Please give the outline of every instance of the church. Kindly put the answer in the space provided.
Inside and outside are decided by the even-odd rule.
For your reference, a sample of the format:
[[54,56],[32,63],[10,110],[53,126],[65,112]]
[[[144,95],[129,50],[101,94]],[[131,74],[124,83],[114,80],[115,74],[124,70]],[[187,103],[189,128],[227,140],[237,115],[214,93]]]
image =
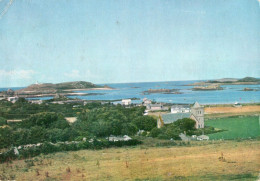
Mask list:
[[157,121],[157,128],[161,128],[163,125],[172,123],[178,120],[179,119],[188,118],[192,119],[196,122],[195,127],[196,129],[200,128],[204,128],[204,107],[202,106],[197,102],[195,102],[191,107],[190,112],[173,113],[160,115],[158,120]]

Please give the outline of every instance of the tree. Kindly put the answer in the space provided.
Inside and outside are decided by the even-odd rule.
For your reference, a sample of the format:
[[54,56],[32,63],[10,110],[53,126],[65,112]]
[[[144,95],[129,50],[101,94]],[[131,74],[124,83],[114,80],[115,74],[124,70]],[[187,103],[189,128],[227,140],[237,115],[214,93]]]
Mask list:
[[150,136],[154,138],[157,137],[158,137],[158,135],[162,133],[162,129],[156,127],[152,129],[150,133]]
[[13,141],[14,141],[13,137],[12,130],[10,127],[6,127],[4,128],[0,128],[0,149],[8,147],[11,145],[12,145]]
[[137,128],[141,130],[150,131],[154,128],[155,128],[157,124],[157,120],[154,118],[150,116],[143,116],[141,117],[137,117],[137,118],[133,120],[133,122],[137,127]]
[[0,118],[0,126],[7,125],[7,120],[5,118],[1,117]]
[[184,131],[188,132],[187,131],[193,130],[195,129],[195,125],[196,123],[193,119],[187,118],[182,118],[184,119],[180,119],[173,123],[175,125],[179,127],[182,132]]
[[132,135],[136,134],[136,133],[138,129],[137,129],[136,125],[135,125],[131,123],[126,123],[122,125],[121,135]]
[[40,113],[32,115],[28,118],[24,120],[23,119],[22,125],[27,128],[29,128],[33,126],[40,126],[46,128],[50,128],[53,123],[59,120],[63,119],[65,118],[61,115],[55,113],[51,113],[47,112],[48,113]]
[[166,130],[165,134],[169,140],[170,139],[172,138],[175,139],[180,139],[179,134],[180,136],[181,130],[178,126],[177,126],[173,124],[172,124],[168,126]]

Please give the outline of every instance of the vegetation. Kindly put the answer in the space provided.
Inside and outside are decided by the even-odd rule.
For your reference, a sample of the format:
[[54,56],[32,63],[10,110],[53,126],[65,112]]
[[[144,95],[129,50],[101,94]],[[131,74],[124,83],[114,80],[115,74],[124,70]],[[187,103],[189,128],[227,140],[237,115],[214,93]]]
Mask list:
[[214,127],[216,129],[223,129],[227,131],[225,131],[212,134],[209,135],[210,139],[242,139],[255,138],[260,136],[260,132],[259,117],[257,116],[246,116],[244,117],[234,117],[228,118],[212,119],[205,122],[205,125]]
[[[73,151],[85,149],[95,149],[95,150],[107,148],[112,147],[133,146],[141,143],[142,142],[135,139],[134,139],[126,141],[120,141],[112,142],[104,139],[102,140],[98,140],[94,139],[93,141],[70,142],[63,142],[55,144],[47,142],[45,142],[39,145],[30,145],[30,147],[22,146],[19,147],[19,149],[15,148],[12,148],[5,152],[1,154],[0,155],[0,163],[16,159],[24,159],[33,157],[42,154],[46,154],[65,151]],[[19,154],[15,154],[14,149],[18,149]]]
[[183,118],[185,119],[180,119],[170,124],[166,125],[163,127],[159,129],[157,128],[153,128],[150,133],[150,137],[151,135],[154,139],[156,137],[162,139],[174,139],[178,140],[181,138],[179,137],[180,133],[185,133],[189,135],[190,135],[194,134],[195,128],[195,124],[196,124],[194,120],[187,118]]
[[[11,162],[0,164],[0,175],[2,180],[95,180],[154,180],[160,181],[163,180],[204,180],[208,181],[215,180],[238,180],[253,181],[258,179],[259,171],[259,159],[260,141],[251,141],[247,140],[242,142],[232,141],[219,141],[195,142],[185,146],[173,146],[169,145],[165,147],[147,147],[143,145],[133,147],[117,148],[113,148],[98,150],[86,150],[62,152],[45,155],[41,155],[23,160],[15,160]],[[222,160],[218,159],[221,157],[225,158]]]
[[13,103],[4,100],[0,101],[0,117],[4,117],[6,119],[24,119],[29,117],[34,114],[45,112],[53,112],[60,113],[67,117],[71,117],[76,116],[78,112],[82,111],[83,107],[79,104],[78,103],[79,107],[73,107],[73,104],[61,104],[63,105],[57,104],[44,103],[42,104],[34,104],[30,103],[23,98],[19,98],[17,102]]
[[1,117],[0,118],[0,126],[6,125],[7,124],[7,120],[5,118]]
[[[135,135],[138,130],[142,129],[146,131],[149,131],[156,126],[156,119],[149,116],[143,116],[144,107],[125,108],[120,105],[115,106],[110,104],[102,105],[99,103],[91,103],[84,106],[82,105],[76,108],[78,117],[78,119],[74,124],[69,124],[65,119],[65,115],[72,114],[75,110],[73,105],[67,104],[62,105],[63,109],[57,104],[49,104],[37,105],[28,103],[25,99],[20,99],[14,104],[5,101],[1,102],[3,108],[5,108],[2,115],[10,116],[6,112],[10,113],[11,111],[16,110],[21,113],[27,112],[34,113],[25,117],[21,122],[15,123],[8,123],[8,126],[0,127],[0,149],[27,144],[34,144],[46,142],[50,142],[54,143],[68,141],[82,140],[84,137],[88,139],[95,138],[103,138],[112,135]],[[7,124],[3,117],[3,124]],[[53,112],[45,112],[48,111],[55,111]]]
[[260,82],[260,79],[259,78],[249,77],[244,77],[246,78],[239,79],[238,82]]
[[38,92],[43,92],[41,93],[50,92],[57,92],[68,89],[79,89],[94,88],[98,88],[102,87],[89,82],[81,81],[78,81],[74,82],[67,82],[55,84],[49,83],[37,84],[33,84],[23,89],[15,91],[20,94],[29,94],[25,92],[27,91]]

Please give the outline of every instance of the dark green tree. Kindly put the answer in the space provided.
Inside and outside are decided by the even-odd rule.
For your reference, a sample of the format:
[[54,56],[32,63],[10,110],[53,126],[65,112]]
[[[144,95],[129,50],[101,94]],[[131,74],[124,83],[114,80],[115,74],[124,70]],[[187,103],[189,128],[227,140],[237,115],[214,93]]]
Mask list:
[[180,119],[173,123],[174,125],[179,127],[179,128],[182,132],[184,131],[188,132],[187,131],[193,130],[195,129],[195,125],[196,123],[193,119],[187,118],[182,118],[184,119]]

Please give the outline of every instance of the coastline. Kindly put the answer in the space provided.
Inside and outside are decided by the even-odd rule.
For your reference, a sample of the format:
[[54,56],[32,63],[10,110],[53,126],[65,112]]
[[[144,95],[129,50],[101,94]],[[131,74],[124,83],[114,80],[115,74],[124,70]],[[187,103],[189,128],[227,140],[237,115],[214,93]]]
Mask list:
[[115,90],[115,88],[111,88],[105,87],[103,88],[93,88],[79,89],[67,89],[62,91],[85,91],[98,90]]
[[184,86],[214,86],[212,85],[216,86],[215,85],[219,86],[224,85],[260,85],[260,83],[258,82],[240,82],[224,83],[217,83],[201,82],[195,82],[195,83],[183,85]]

